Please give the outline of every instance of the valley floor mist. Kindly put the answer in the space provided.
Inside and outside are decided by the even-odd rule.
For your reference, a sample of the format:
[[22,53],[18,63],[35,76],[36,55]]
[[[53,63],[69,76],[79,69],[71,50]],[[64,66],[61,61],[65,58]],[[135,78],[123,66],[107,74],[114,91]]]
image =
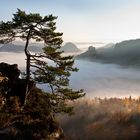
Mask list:
[[[70,86],[75,89],[79,89],[82,88],[87,93],[86,97],[90,98],[99,97],[103,98],[106,97],[127,97],[132,96],[137,98],[139,96],[140,86],[140,76],[139,72],[140,68],[127,67],[123,67],[118,65],[112,64],[106,64],[98,63],[87,61],[75,60],[75,66],[80,70],[76,73],[72,73],[72,74],[70,78]],[[25,67],[25,57],[23,53],[16,53],[0,52],[0,62],[4,61],[5,62],[12,64],[16,62],[21,70],[24,71]],[[41,85],[42,89],[47,90],[48,90],[48,87]]]

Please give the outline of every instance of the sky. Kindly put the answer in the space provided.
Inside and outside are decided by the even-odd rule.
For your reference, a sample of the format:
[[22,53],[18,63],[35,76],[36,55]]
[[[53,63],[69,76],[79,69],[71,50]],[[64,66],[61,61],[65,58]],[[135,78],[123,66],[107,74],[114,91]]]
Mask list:
[[52,14],[59,17],[56,22],[57,30],[64,33],[63,39],[66,42],[70,41],[73,42],[118,42],[124,40],[140,38],[140,0],[23,0],[0,0],[1,3],[0,8],[0,20],[8,21],[12,19],[12,14],[16,12],[18,8],[27,12],[32,12],[39,13],[43,16],[45,15]]

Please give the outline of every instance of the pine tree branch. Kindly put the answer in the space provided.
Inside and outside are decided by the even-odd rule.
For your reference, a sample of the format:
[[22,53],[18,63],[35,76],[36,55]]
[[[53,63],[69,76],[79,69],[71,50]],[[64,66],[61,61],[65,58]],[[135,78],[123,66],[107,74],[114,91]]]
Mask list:
[[42,71],[42,73],[43,71],[45,75],[46,74],[47,76],[48,72],[47,74],[46,71],[42,68],[41,68],[38,66],[31,64],[30,66],[38,69]]

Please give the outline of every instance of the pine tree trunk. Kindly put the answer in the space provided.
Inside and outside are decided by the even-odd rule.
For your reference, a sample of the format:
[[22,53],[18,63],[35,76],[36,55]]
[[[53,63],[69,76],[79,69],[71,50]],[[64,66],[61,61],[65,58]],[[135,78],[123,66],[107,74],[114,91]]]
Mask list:
[[26,86],[25,95],[25,99],[24,104],[26,104],[26,100],[29,90],[30,74],[30,54],[28,50],[29,41],[30,37],[31,29],[30,29],[26,38],[26,42],[24,51],[26,56]]

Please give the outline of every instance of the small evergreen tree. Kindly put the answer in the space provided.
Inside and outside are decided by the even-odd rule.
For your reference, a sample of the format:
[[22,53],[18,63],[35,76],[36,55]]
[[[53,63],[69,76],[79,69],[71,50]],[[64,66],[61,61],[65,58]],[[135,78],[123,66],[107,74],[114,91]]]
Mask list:
[[[78,71],[76,70],[78,69],[73,67],[74,61],[73,56],[62,56],[63,52],[59,50],[62,44],[62,33],[56,32],[56,25],[55,20],[58,18],[52,15],[48,15],[43,17],[40,14],[36,13],[31,13],[27,14],[26,12],[19,9],[18,10],[14,15],[13,13],[13,19],[10,21],[5,22],[1,21],[0,24],[0,42],[3,43],[8,43],[13,41],[18,38],[23,39],[21,40],[25,41],[25,46],[24,50],[26,57],[26,80],[27,84],[26,89],[26,95],[28,94],[28,90],[29,82],[31,78],[31,67],[35,67],[35,71],[33,72],[34,76],[36,82],[46,84],[50,86],[51,92],[48,96],[50,100],[50,106],[53,112],[57,113],[58,112],[70,112],[72,108],[67,106],[66,101],[71,100],[77,99],[85,95],[82,92],[82,90],[78,91],[72,91],[74,90],[68,88],[69,84],[69,77],[71,74],[71,72]],[[33,40],[39,42],[41,41],[45,43],[44,44],[43,53],[33,54],[30,53],[28,49],[29,43]]]

